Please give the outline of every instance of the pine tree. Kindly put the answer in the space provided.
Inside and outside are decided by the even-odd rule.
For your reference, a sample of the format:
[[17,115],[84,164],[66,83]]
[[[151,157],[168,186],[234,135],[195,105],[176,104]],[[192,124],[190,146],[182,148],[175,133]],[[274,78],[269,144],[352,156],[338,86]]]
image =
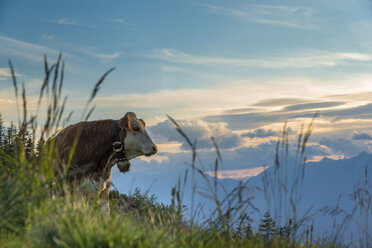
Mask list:
[[246,238],[251,239],[253,237],[253,233],[252,228],[250,223],[248,223],[248,224],[245,228],[245,234]]
[[28,130],[26,134],[25,152],[26,158],[30,161],[32,157],[35,153],[35,147],[33,138],[30,132]]
[[5,129],[3,125],[4,124],[1,113],[0,114],[0,150],[4,150],[5,133]]
[[19,131],[17,135],[17,146],[18,152],[23,153],[24,153],[26,159],[30,160],[32,155],[34,154],[34,143],[33,138],[30,132],[27,127],[27,123],[23,122],[20,127]]
[[7,128],[7,129],[4,141],[4,152],[9,155],[14,156],[15,146],[15,141],[17,134],[17,129],[13,123],[12,121],[11,124],[9,128]]
[[238,227],[237,225],[236,235],[240,237],[244,237],[248,239],[250,239],[253,237],[253,233],[252,229],[251,224],[250,225],[251,219],[246,215],[248,214],[243,214],[245,215],[240,216],[239,221],[240,219]]
[[270,240],[276,232],[276,223],[271,217],[269,212],[267,211],[264,215],[262,219],[260,221],[259,230],[258,230],[261,235],[266,239],[264,240]]

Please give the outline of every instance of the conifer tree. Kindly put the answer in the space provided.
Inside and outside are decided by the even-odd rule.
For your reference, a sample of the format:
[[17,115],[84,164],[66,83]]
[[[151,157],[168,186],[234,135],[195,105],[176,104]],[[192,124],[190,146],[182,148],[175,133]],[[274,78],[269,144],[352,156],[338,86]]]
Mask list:
[[248,223],[248,224],[245,228],[245,234],[246,238],[251,239],[253,237],[253,233],[252,228],[250,223]]
[[15,147],[15,141],[17,133],[17,129],[13,123],[12,121],[11,124],[9,128],[7,128],[6,135],[5,134],[4,151],[5,153],[12,156],[14,155]]
[[5,134],[5,130],[3,124],[4,124],[1,113],[0,114],[0,150],[4,150],[4,146]]
[[30,160],[32,155],[34,154],[34,145],[33,138],[30,132],[27,127],[27,123],[23,122],[21,125],[21,126],[17,135],[17,148],[21,150],[18,152],[24,152],[27,159]]
[[30,160],[35,153],[35,149],[34,142],[33,138],[30,132],[27,129],[26,137],[25,150],[25,154],[27,159]]
[[261,235],[266,239],[264,240],[270,240],[276,232],[276,223],[271,217],[269,212],[267,211],[264,215],[262,219],[260,221],[259,230],[258,230]]
[[252,228],[250,222],[251,221],[245,213],[244,215],[240,217],[240,222],[237,228],[236,233],[236,234],[240,236],[244,236],[245,238],[250,239],[253,237],[253,233]]

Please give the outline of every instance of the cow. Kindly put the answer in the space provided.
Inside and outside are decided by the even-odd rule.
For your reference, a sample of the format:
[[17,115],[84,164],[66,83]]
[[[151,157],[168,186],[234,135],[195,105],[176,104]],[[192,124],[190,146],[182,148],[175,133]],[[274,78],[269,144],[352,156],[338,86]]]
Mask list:
[[130,160],[141,155],[149,156],[154,155],[157,151],[157,147],[153,142],[145,129],[146,125],[144,120],[137,118],[136,114],[132,112],[128,112],[121,119],[117,120],[112,119],[92,121],[86,121],[71,125],[65,128],[53,137],[54,145],[54,156],[57,160],[59,165],[56,168],[67,170],[68,180],[73,185],[80,185],[88,183],[92,189],[96,190],[101,206],[101,211],[109,213],[109,198],[111,174],[111,168],[116,164],[121,172],[129,172]]

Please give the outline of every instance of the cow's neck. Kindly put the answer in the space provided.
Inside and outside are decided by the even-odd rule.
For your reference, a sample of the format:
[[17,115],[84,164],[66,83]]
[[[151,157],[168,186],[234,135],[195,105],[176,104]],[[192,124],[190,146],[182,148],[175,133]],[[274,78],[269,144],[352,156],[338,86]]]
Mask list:
[[[122,142],[124,147],[125,131],[118,127],[114,129],[112,123],[110,123],[109,130],[101,130],[103,131],[99,134],[102,141],[100,149],[96,149],[102,151],[102,154],[100,155],[104,155],[106,158],[107,160],[113,153],[113,145],[112,147],[113,141],[113,137],[118,140]],[[109,133],[110,135],[107,134]],[[114,133],[115,131],[115,135]]]
[[111,140],[112,144],[115,142],[119,142],[123,145],[122,146],[124,150],[125,144],[124,145],[126,134],[125,130],[119,127],[119,121],[117,120],[113,120],[111,127]]
[[125,152],[125,143],[126,133],[125,129],[120,128],[119,125],[119,121],[115,120],[112,123],[111,127],[112,145],[113,150],[114,154],[113,156],[119,161],[120,160],[127,160],[127,158]]

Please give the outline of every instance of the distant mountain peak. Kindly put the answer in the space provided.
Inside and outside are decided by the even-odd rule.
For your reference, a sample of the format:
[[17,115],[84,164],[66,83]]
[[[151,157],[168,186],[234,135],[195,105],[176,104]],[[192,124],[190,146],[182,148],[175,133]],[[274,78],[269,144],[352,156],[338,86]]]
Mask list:
[[369,153],[365,151],[362,151],[362,152],[355,156],[351,157],[346,157],[338,159],[335,159],[327,157],[323,157],[320,161],[316,162],[310,162],[309,165],[323,165],[339,163],[345,161],[353,161],[358,163],[362,162],[364,163],[368,161],[372,161],[372,154]]
[[366,151],[363,151],[358,155],[355,157],[368,157],[372,156],[372,154],[367,153]]
[[351,160],[363,162],[361,161],[365,162],[364,163],[368,161],[372,161],[372,154],[370,154],[365,151],[362,152],[358,155],[354,157],[350,158]]
[[326,157],[325,157],[318,162],[324,162],[328,161],[333,160],[333,159]]

